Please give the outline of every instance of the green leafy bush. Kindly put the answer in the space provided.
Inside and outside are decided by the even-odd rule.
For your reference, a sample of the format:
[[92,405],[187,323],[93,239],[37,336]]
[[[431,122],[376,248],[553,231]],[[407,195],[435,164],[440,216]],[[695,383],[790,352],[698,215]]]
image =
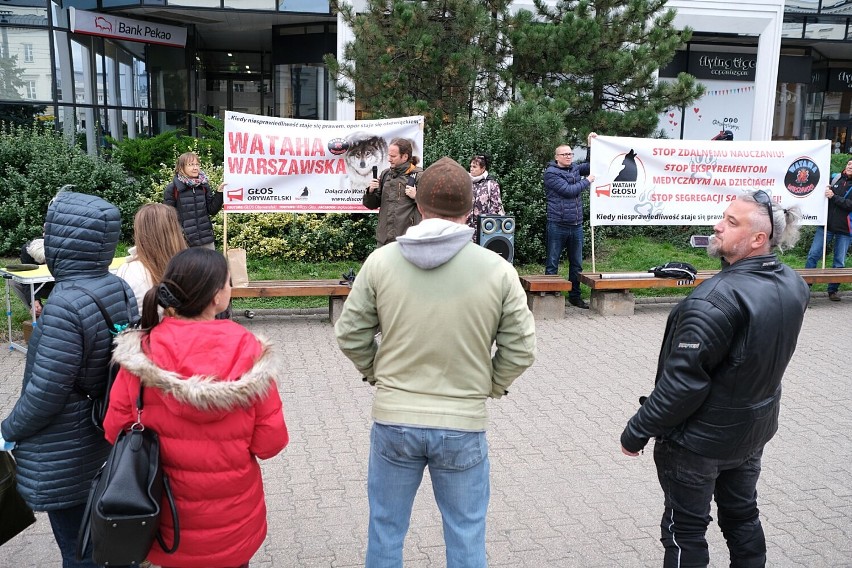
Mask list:
[[89,156],[79,147],[71,145],[58,133],[47,128],[0,125],[0,218],[0,254],[17,256],[23,243],[41,233],[48,204],[62,186],[70,184],[75,186],[75,191],[98,195],[117,206],[122,214],[122,230],[125,238],[131,234],[132,218],[139,205],[139,188],[136,182],[128,177],[120,165],[107,162],[96,156]]

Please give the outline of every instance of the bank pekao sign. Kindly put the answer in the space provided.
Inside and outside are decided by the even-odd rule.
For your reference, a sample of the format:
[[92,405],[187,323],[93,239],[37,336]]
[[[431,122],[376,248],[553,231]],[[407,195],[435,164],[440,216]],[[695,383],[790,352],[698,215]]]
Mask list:
[[71,7],[69,10],[71,31],[77,33],[140,42],[157,44],[178,47],[186,47],[186,28],[120,17],[106,13],[89,12]]

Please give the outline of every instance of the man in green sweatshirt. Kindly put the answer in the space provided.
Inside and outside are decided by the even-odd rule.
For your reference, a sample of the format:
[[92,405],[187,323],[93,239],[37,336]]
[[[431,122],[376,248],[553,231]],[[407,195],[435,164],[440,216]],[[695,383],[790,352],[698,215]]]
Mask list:
[[[413,503],[425,467],[429,467],[435,497],[443,518],[448,568],[485,568],[485,521],[490,492],[489,465],[485,432],[487,422],[486,399],[503,397],[513,381],[534,362],[536,347],[534,322],[516,271],[502,257],[471,242],[472,229],[464,224],[472,206],[471,178],[464,168],[449,158],[440,159],[421,174],[415,199],[424,221],[369,256],[358,275],[335,328],[339,346],[369,384],[376,388],[372,414],[371,451],[368,475],[368,494],[370,513],[366,568],[401,567],[403,546]],[[383,330],[381,343],[375,339],[376,328]]]

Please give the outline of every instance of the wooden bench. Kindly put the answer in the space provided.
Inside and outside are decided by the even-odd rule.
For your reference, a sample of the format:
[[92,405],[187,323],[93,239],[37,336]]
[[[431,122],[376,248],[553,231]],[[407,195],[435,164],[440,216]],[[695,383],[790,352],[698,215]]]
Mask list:
[[[631,291],[634,289],[694,287],[718,273],[716,270],[698,272],[695,280],[658,278],[651,273],[639,272],[611,273],[581,273],[580,281],[591,288],[590,309],[596,313],[603,315],[633,315],[635,306],[635,299]],[[808,284],[840,283],[852,283],[852,268],[834,269],[795,269]]]
[[[304,296],[329,296],[329,318],[333,324],[340,315],[345,300],[351,289],[350,285],[337,280],[264,280],[232,285],[231,298],[295,297]],[[561,292],[571,290],[571,283],[558,275],[550,276],[520,276],[522,285],[527,294],[528,305],[536,318],[544,319],[564,318],[565,302]],[[251,317],[251,310],[246,310],[246,316]]]
[[[334,324],[340,315],[344,302],[352,287],[348,283],[337,280],[264,280],[260,281],[250,281],[244,284],[231,286],[231,298],[295,297],[318,296],[329,296],[329,318]],[[250,317],[249,310],[245,314]]]
[[536,319],[560,319],[565,317],[565,299],[561,292],[571,291],[571,282],[558,275],[528,275],[519,277],[527,296],[528,306]]

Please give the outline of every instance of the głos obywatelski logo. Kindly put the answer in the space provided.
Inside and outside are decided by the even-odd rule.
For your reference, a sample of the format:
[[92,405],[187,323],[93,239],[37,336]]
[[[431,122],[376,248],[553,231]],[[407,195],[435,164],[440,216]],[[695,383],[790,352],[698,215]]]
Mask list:
[[646,177],[646,170],[643,162],[632,148],[629,152],[618,154],[610,161],[607,178],[614,180],[609,184],[594,187],[596,195],[620,198],[635,198],[638,194],[639,190],[644,186]]
[[813,160],[808,157],[799,157],[787,168],[784,180],[784,184],[787,190],[795,197],[805,197],[812,193],[817,187],[821,176],[819,168]]
[[251,188],[244,188],[240,188],[227,190],[227,197],[229,201],[245,201],[249,202],[272,201],[287,201],[292,200],[292,196],[286,195],[276,195],[275,189],[271,187]]

